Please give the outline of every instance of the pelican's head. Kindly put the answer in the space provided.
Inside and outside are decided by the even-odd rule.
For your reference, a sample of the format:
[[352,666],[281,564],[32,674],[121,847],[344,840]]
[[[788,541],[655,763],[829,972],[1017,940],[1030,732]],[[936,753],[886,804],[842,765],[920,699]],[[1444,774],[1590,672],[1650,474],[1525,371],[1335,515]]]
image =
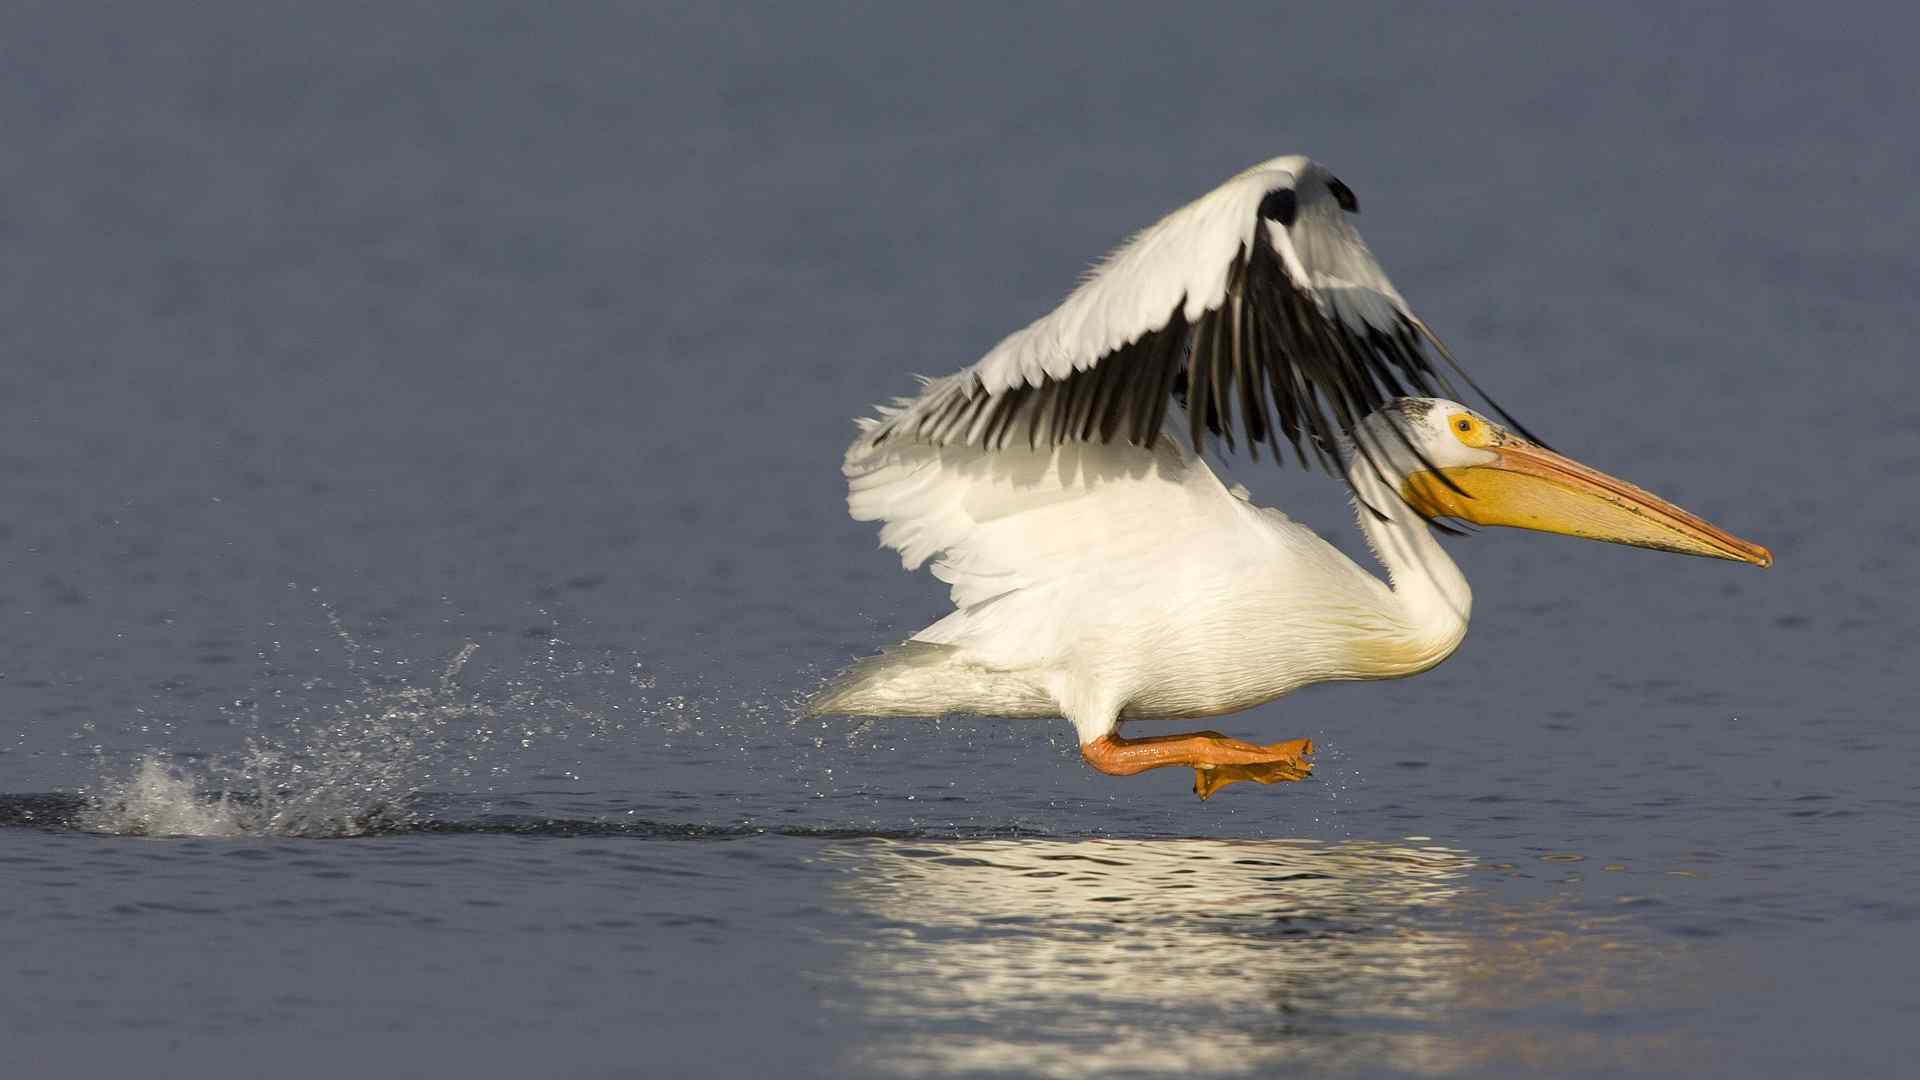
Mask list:
[[1770,567],[1773,558],[1767,548],[1741,540],[1655,495],[1539,446],[1460,404],[1436,398],[1402,398],[1365,419],[1356,434],[1409,505],[1426,518],[1455,518],[1481,525],[1518,527]]

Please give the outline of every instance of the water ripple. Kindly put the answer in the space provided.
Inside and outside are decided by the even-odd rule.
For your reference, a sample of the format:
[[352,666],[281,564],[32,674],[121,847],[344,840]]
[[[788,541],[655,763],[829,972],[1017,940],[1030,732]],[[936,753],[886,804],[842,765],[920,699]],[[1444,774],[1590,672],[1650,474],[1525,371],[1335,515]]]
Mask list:
[[0,794],[0,826],[142,837],[283,837],[309,839],[338,839],[433,835],[498,835],[563,838],[619,837],[658,840],[726,840],[765,836],[780,836],[826,840],[880,839],[904,841],[922,839],[959,840],[1038,838],[1048,834],[1018,825],[877,828],[848,825],[775,826],[746,823],[718,824],[658,821],[631,815],[580,818],[533,814],[485,813],[463,818],[438,818],[423,810],[434,802],[428,795],[330,820],[334,828],[318,831],[279,831],[254,800],[232,795],[211,795],[175,788],[160,809],[150,791],[144,800],[116,801],[65,792]]

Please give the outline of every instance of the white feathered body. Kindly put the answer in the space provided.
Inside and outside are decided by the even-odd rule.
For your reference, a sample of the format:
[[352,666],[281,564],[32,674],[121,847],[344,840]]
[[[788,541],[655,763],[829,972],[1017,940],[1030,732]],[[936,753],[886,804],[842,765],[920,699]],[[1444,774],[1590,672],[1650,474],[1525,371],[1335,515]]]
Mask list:
[[816,705],[817,711],[900,716],[971,712],[1017,716],[1067,716],[1086,734],[1110,729],[1115,720],[1210,717],[1244,710],[1316,681],[1410,675],[1440,662],[1459,643],[1466,619],[1417,619],[1390,586],[1278,511],[1250,504],[1169,433],[1152,447],[1071,443],[1053,449],[988,451],[905,442],[854,443],[846,463],[853,518],[883,521],[882,543],[899,551],[908,570],[932,558],[934,575],[950,584],[956,611],[915,635],[907,645],[858,666]]

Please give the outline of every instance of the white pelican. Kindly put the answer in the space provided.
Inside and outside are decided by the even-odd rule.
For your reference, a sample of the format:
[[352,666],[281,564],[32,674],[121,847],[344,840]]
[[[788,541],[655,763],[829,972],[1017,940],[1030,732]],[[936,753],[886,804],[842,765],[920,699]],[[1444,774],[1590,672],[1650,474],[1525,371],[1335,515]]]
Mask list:
[[[1211,732],[1123,739],[1122,721],[1214,717],[1252,708],[1312,682],[1405,677],[1440,664],[1464,638],[1472,599],[1467,582],[1430,531],[1443,518],[1519,527],[1769,566],[1771,555],[1640,489],[1549,451],[1495,405],[1508,427],[1439,395],[1449,384],[1427,359],[1429,346],[1467,378],[1383,274],[1349,219],[1359,208],[1351,190],[1315,161],[1293,155],[1256,165],[1145,230],[1105,259],[1056,309],[1003,340],[977,363],[863,419],[844,462],[852,518],[884,522],[880,536],[911,571],[932,557],[934,576],[950,584],[954,611],[897,647],[857,663],[814,698],[813,714],[1062,716],[1074,723],[1087,764],[1123,776],[1162,766],[1193,766],[1202,799],[1228,782],[1298,780],[1310,772],[1308,739],[1259,746]],[[1201,456],[1209,433],[1258,457],[1259,443],[1345,473],[1361,528],[1388,577],[1383,582],[1299,524],[1223,485]],[[1172,400],[1186,408],[1184,431],[1166,418]]]

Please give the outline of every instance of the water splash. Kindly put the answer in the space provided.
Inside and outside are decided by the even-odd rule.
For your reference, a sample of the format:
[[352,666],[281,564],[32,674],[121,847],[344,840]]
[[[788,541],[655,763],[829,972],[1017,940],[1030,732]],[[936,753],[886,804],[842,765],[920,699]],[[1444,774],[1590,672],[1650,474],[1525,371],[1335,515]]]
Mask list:
[[242,752],[210,759],[175,761],[156,753],[143,754],[127,777],[104,781],[79,819],[82,827],[115,834],[189,836],[283,835],[288,836],[355,836],[406,820],[412,798],[433,780],[470,776],[473,764],[500,735],[499,708],[464,695],[457,679],[479,646],[465,642],[430,686],[381,685],[361,670],[357,641],[349,653],[349,670],[360,676],[360,689],[314,716],[294,715],[283,725],[256,724]]
[[565,642],[553,633],[542,652],[513,674],[482,673],[478,690],[463,685],[463,674],[482,647],[468,640],[432,676],[422,679],[409,661],[365,646],[323,602],[333,635],[345,653],[346,685],[337,687],[324,678],[299,678],[268,654],[268,683],[257,697],[234,702],[229,711],[248,734],[240,751],[215,755],[148,751],[86,792],[88,806],[74,820],[80,828],[121,835],[346,837],[401,830],[422,822],[422,792],[488,790],[520,765],[535,764],[540,779],[577,780],[573,769],[552,767],[552,749],[624,729],[624,721],[608,709],[581,706],[568,692],[580,676],[613,676],[627,691],[638,684],[635,664],[602,657],[598,663],[561,655]]
[[131,776],[120,782],[109,783],[96,800],[74,818],[74,824],[81,829],[125,835],[238,837],[259,831],[250,814],[244,814],[224,792],[208,797],[189,776],[150,756],[142,759]]

